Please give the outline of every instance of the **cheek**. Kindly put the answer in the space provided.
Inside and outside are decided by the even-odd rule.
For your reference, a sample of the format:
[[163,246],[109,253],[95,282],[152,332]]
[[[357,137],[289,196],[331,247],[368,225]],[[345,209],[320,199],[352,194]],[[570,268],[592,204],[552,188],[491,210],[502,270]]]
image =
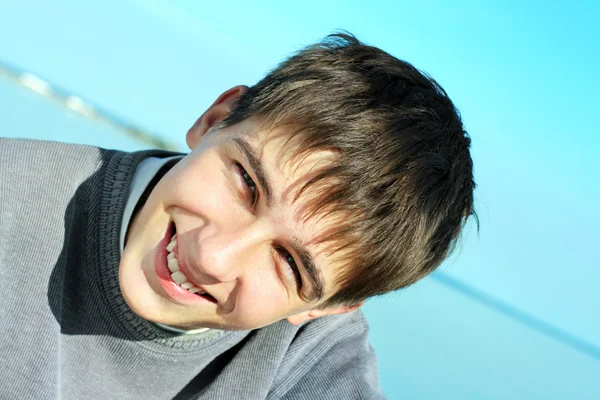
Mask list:
[[173,177],[174,179],[170,181],[167,190],[169,203],[188,210],[195,213],[202,213],[213,208],[223,210],[223,205],[231,203],[231,192],[222,167],[217,161],[211,162],[207,159],[206,162],[198,162],[189,165]]
[[274,318],[277,320],[286,313],[289,306],[289,300],[287,296],[287,292],[276,282],[276,277],[274,272],[267,273],[265,270],[256,277],[251,284],[242,285],[237,295],[236,304],[236,313],[241,317],[255,319],[269,319]]

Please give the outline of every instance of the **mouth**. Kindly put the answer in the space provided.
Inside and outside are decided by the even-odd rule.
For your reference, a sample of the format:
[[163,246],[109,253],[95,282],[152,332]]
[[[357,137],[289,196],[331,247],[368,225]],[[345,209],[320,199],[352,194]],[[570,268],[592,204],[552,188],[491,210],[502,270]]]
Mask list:
[[185,291],[207,300],[212,303],[217,304],[216,299],[211,295],[201,288],[195,285],[183,272],[180,267],[177,255],[178,251],[176,226],[172,222],[170,230],[170,242],[166,245],[167,261],[167,265],[170,272],[171,281],[180,288]]

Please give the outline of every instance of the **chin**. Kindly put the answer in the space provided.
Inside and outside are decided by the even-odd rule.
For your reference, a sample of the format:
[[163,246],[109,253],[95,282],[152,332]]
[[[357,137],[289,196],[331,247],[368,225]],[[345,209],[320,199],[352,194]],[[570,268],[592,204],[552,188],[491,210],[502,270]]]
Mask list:
[[148,285],[145,277],[141,269],[135,270],[127,263],[127,259],[124,256],[119,267],[119,285],[121,293],[127,305],[139,316],[145,319],[151,320],[156,317],[155,313],[151,311],[156,308],[153,300],[148,292],[149,286],[145,288],[140,285]]

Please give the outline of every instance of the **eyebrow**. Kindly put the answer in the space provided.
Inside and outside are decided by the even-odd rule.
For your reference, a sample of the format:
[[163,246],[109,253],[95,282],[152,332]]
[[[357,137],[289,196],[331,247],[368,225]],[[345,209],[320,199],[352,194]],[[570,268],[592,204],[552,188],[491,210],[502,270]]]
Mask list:
[[[293,237],[290,244],[295,253],[299,256],[301,262],[308,275],[308,279],[310,283],[311,292],[307,299],[309,301],[314,301],[321,300],[324,296],[324,283],[319,270],[317,268],[310,253],[297,237]],[[271,208],[273,196],[272,195],[273,192],[268,175],[263,166],[261,158],[255,149],[245,140],[239,137],[235,137],[231,140],[244,155],[255,174],[260,185],[263,189],[267,206]]]
[[256,176],[258,181],[264,192],[267,206],[270,207],[272,203],[272,187],[266,173],[259,155],[253,147],[243,139],[239,137],[233,137],[233,141],[241,152],[244,154]]
[[293,249],[299,256],[302,264],[308,275],[311,286],[311,292],[307,299],[310,301],[316,301],[321,300],[324,296],[324,284],[320,272],[315,265],[312,256],[299,240],[298,238],[294,237],[290,244]]

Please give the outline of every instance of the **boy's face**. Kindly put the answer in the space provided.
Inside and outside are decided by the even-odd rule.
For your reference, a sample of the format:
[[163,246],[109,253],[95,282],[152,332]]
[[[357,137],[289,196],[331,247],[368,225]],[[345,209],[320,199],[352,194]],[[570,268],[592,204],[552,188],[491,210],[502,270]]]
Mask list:
[[[130,226],[119,273],[121,290],[128,304],[137,314],[151,321],[184,328],[253,329],[287,318],[290,323],[298,323],[325,315],[346,312],[358,307],[339,307],[323,310],[313,309],[338,290],[333,284],[338,266],[315,240],[320,232],[329,227],[327,219],[302,222],[303,197],[293,203],[294,193],[320,166],[325,166],[329,158],[326,152],[312,154],[298,164],[285,162],[287,152],[281,153],[286,136],[276,131],[268,134],[260,130],[255,121],[249,120],[220,131],[211,129],[229,113],[232,105],[245,88],[237,87],[224,93],[188,132],[187,143],[193,151],[171,169],[158,183]],[[170,266],[184,275],[187,282],[202,290],[195,295],[174,282],[167,267],[169,257],[178,261]],[[322,286],[322,297],[305,302],[300,296],[318,292],[319,281]],[[177,240],[171,256],[166,248],[173,236]],[[203,290],[210,295],[199,295]]]

